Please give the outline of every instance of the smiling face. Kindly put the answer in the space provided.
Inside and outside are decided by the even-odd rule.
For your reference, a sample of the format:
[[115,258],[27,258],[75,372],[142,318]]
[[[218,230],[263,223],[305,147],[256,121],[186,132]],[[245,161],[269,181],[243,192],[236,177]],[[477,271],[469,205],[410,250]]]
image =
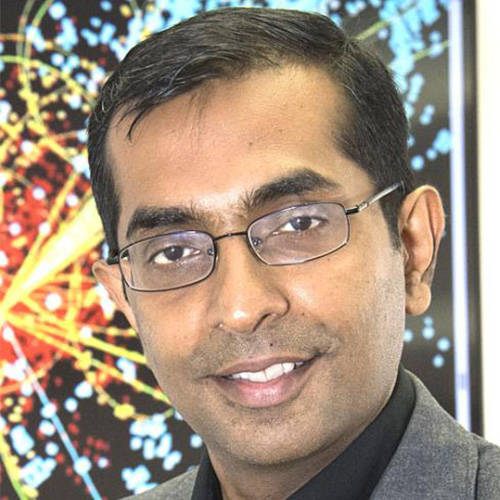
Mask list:
[[[124,298],[118,266],[99,265],[96,272],[139,333],[148,362],[162,388],[185,419],[204,439],[214,464],[248,464],[269,466],[324,456],[329,462],[375,418],[389,397],[394,384],[401,353],[405,314],[405,251],[395,250],[378,202],[360,214],[350,216],[350,242],[338,252],[304,264],[279,267],[266,266],[253,255],[244,238],[235,236],[218,241],[218,263],[210,278],[191,286],[166,292],[148,293],[127,290],[128,303]],[[241,80],[212,82],[208,88],[178,97],[154,109],[136,128],[130,142],[126,137],[130,121],[116,122],[108,134],[108,150],[121,203],[118,233],[121,247],[145,237],[176,229],[198,229],[217,235],[245,230],[253,220],[279,209],[306,202],[335,201],[351,207],[374,194],[374,186],[365,172],[342,156],[332,137],[342,125],[345,107],[341,93],[325,73],[309,68],[287,67],[281,70],[251,73]],[[181,214],[178,218],[161,217],[138,220],[146,213]],[[266,368],[269,381],[265,382],[262,373]]]

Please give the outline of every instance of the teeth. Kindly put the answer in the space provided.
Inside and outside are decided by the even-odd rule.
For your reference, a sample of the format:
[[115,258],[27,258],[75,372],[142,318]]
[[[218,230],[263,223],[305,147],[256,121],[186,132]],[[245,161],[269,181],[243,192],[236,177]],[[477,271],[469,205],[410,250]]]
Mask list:
[[265,371],[266,380],[269,381],[277,378],[284,374],[284,369],[283,364],[276,364],[267,368]]
[[285,374],[289,373],[304,364],[304,362],[299,362],[295,363],[289,362],[284,363],[280,363],[272,365],[263,371],[255,372],[242,372],[229,375],[228,378],[238,380],[247,380],[253,382],[259,382],[261,383],[270,381],[276,379]]

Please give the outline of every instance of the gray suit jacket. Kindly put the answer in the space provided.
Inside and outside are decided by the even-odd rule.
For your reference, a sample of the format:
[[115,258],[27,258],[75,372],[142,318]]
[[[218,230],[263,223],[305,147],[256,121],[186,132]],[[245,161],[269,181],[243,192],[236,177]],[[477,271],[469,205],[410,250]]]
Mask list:
[[[425,387],[415,376],[411,375],[416,389],[416,401],[414,411],[398,448],[372,495],[370,500],[500,500],[500,448],[489,443],[481,438],[466,431],[444,411]],[[196,468],[149,491],[140,495],[129,497],[122,500],[190,500],[196,476]]]

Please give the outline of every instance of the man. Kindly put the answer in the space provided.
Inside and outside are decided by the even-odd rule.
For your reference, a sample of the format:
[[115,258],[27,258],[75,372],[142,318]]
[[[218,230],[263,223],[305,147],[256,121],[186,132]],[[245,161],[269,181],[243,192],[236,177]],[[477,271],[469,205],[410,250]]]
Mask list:
[[134,48],[105,85],[89,125],[89,154],[94,192],[110,248],[110,259],[96,263],[94,271],[139,334],[149,364],[172,403],[204,441],[207,451],[199,467],[134,499],[280,500],[285,499],[500,499],[500,450],[463,431],[439,406],[420,382],[400,367],[405,314],[422,314],[429,306],[431,282],[444,221],[440,197],[432,186],[416,187],[406,162],[407,122],[393,82],[380,60],[354,43],[326,17],[291,11],[256,9],[225,9],[205,13],[153,36]]

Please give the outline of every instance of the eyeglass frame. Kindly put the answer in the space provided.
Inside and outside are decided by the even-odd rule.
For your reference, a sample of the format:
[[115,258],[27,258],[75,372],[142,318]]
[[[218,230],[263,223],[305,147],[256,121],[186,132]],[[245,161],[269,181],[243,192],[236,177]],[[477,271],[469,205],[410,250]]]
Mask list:
[[[350,238],[350,224],[348,216],[360,213],[373,204],[387,196],[400,188],[404,188],[404,181],[399,181],[375,194],[358,204],[346,209],[343,204],[336,202],[328,202],[337,205],[343,208],[346,217],[347,225],[347,233],[345,241],[341,245],[326,253],[298,262],[271,264],[265,261],[257,252],[254,248],[250,239],[249,230],[256,223],[262,219],[285,210],[290,210],[310,205],[320,204],[323,202],[312,202],[295,205],[271,212],[260,217],[250,222],[244,231],[231,232],[215,237],[206,231],[194,230],[174,231],[155,235],[143,238],[129,244],[118,250],[115,256],[109,257],[105,260],[108,265],[118,265],[122,278],[123,283],[131,290],[148,293],[162,292],[180,289],[197,284],[209,278],[213,273],[217,266],[218,254],[216,242],[222,239],[235,236],[246,236],[247,242],[252,254],[262,263],[269,266],[276,267],[294,265],[298,265],[318,259],[334,253],[346,246]],[[137,244],[174,233],[190,233],[205,234],[212,240],[213,250],[212,266],[210,272],[201,278],[195,281],[175,287],[155,290],[149,290],[135,287],[127,281],[120,263],[123,259],[122,255],[129,250],[128,249]]]

